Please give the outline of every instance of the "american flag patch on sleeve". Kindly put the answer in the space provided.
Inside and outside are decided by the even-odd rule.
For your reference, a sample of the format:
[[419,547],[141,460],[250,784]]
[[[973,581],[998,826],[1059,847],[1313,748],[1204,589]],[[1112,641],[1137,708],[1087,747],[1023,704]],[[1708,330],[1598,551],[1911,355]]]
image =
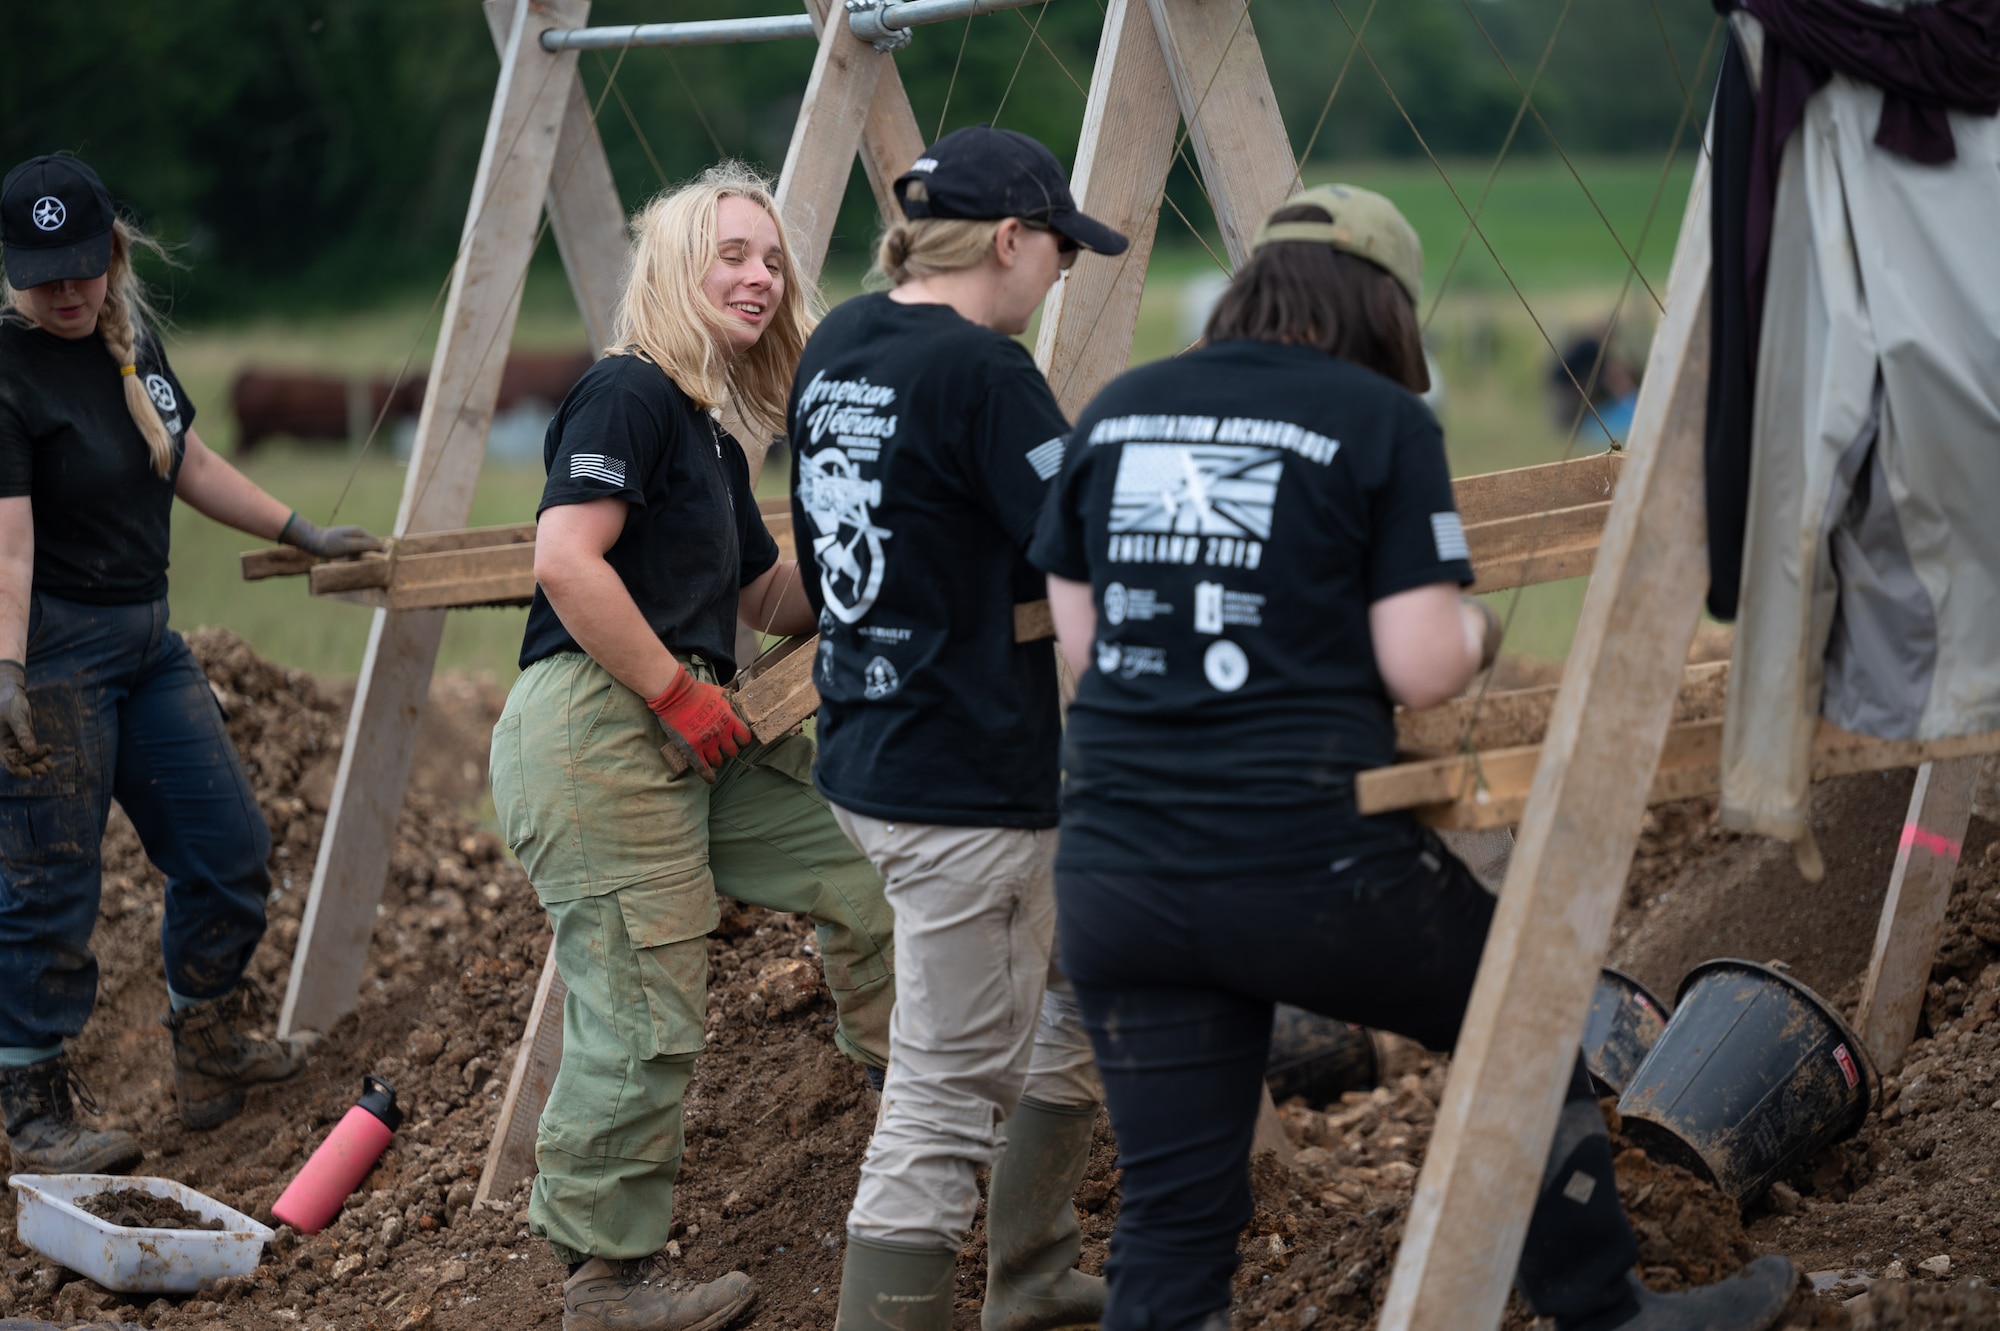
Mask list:
[[1448,562],[1458,560],[1469,560],[1469,548],[1460,517],[1457,513],[1448,511],[1430,515],[1437,557],[1440,562]]
[[596,480],[613,486],[622,487],[626,484],[626,466],[623,460],[596,454],[577,453],[571,455],[569,473],[571,480]]
[[1059,435],[1030,450],[1025,456],[1028,463],[1040,480],[1048,481],[1060,471],[1064,456],[1064,437]]

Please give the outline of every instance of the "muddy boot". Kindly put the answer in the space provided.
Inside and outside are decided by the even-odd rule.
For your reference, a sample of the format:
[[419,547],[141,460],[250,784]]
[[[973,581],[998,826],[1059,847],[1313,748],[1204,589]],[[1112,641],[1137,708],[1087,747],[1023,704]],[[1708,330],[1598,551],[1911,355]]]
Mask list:
[[953,1285],[957,1254],[955,1250],[924,1248],[861,1239],[849,1234],[843,1266],[835,1331],[950,1331],[954,1312]]
[[98,1106],[71,1068],[66,1054],[24,1066],[0,1068],[0,1106],[12,1150],[14,1170],[25,1174],[126,1173],[140,1161],[143,1151],[134,1136],[122,1130],[91,1131],[76,1122],[75,1102],[94,1115]]
[[646,1258],[622,1261],[592,1257],[563,1286],[563,1331],[717,1331],[733,1322],[757,1298],[757,1286],[747,1275],[734,1271],[707,1283],[691,1284],[670,1279],[666,1255],[661,1252]]
[[1087,1331],[1098,1326],[1105,1300],[1105,1281],[1075,1270],[1082,1239],[1071,1200],[1088,1163],[1097,1107],[1064,1108],[1023,1099],[1006,1124],[1008,1147],[992,1171],[987,1212],[989,1268],[981,1331]]
[[1709,1285],[1663,1294],[1651,1293],[1634,1277],[1628,1277],[1637,1311],[1580,1321],[1558,1320],[1558,1331],[1764,1331],[1777,1323],[1793,1300],[1797,1278],[1796,1269],[1786,1257],[1766,1254],[1732,1277]]
[[230,993],[168,1013],[161,1021],[172,1031],[176,1090],[183,1124],[197,1130],[211,1129],[241,1113],[247,1085],[284,1081],[297,1075],[304,1067],[316,1038],[261,1039],[247,1035],[246,990],[241,986]]

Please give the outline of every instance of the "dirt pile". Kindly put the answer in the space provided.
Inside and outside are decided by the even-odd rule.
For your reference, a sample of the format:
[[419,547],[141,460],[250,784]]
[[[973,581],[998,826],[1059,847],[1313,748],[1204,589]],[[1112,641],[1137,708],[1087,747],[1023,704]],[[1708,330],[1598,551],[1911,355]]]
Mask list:
[[[158,945],[161,883],[121,816],[107,832],[104,912],[93,944],[103,969],[98,1012],[73,1052],[114,1122],[137,1132],[148,1153],[140,1171],[175,1178],[260,1218],[373,1071],[395,1085],[408,1117],[387,1154],[322,1235],[281,1234],[254,1275],[182,1299],[115,1295],[44,1264],[12,1238],[12,1196],[0,1200],[0,1315],[166,1327],[518,1331],[557,1324],[562,1270],[526,1231],[525,1194],[475,1204],[474,1189],[549,937],[531,889],[495,839],[467,814],[483,796],[487,732],[501,700],[491,686],[448,678],[434,689],[357,1005],[298,1082],[253,1093],[245,1116],[214,1133],[187,1132],[174,1115]],[[1926,1031],[1890,1087],[1890,1110],[1746,1215],[1692,1177],[1627,1149],[1618,1156],[1619,1188],[1639,1230],[1645,1279],[1661,1288],[1713,1279],[1766,1249],[1794,1255],[1825,1292],[1803,1295],[1789,1323],[1800,1328],[1944,1328],[2000,1325],[1986,1282],[2000,1274],[2000,1231],[1990,1201],[2000,1144],[2000,867],[1986,858],[1995,827],[1976,820],[1933,985]],[[709,1044],[690,1090],[673,1240],[680,1271],[693,1280],[743,1268],[764,1287],[745,1328],[820,1328],[832,1324],[844,1222],[872,1115],[859,1070],[835,1053],[812,931],[799,919],[730,906],[710,944]],[[1906,776],[1853,778],[1822,788],[1828,883],[1802,885],[1783,850],[1718,833],[1701,803],[1655,810],[1627,894],[1615,959],[1667,995],[1688,965],[1719,953],[1782,958],[1829,997],[1852,1002],[1909,788]],[[1330,1104],[1284,1108],[1298,1163],[1256,1162],[1256,1216],[1243,1238],[1236,1327],[1360,1331],[1379,1307],[1446,1073],[1445,1061],[1399,1045],[1385,1062],[1383,1087]],[[229,634],[207,629],[190,637],[224,707],[274,835],[272,925],[250,971],[272,995],[282,991],[340,754],[346,695],[262,661]],[[1100,1270],[1118,1205],[1113,1145],[1101,1119],[1079,1204],[1087,1270]],[[959,1264],[956,1327],[975,1328],[984,1275],[983,1220]],[[1530,1325],[1517,1301],[1508,1327]]]
[[208,1218],[189,1210],[170,1198],[159,1197],[134,1189],[107,1189],[79,1199],[76,1203],[79,1209],[121,1227],[209,1231],[220,1231],[225,1228],[223,1220]]

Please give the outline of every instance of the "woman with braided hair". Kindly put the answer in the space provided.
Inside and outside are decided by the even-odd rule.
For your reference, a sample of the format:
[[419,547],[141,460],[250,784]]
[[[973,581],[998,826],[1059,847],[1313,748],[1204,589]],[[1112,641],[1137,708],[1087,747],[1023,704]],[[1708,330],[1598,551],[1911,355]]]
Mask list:
[[107,1172],[131,1168],[142,1152],[126,1131],[90,1131],[77,1122],[64,1041],[80,1033],[94,1005],[97,971],[89,946],[101,887],[100,842],[114,796],[166,878],[163,946],[181,1119],[195,1129],[218,1126],[242,1110],[246,1085],[294,1077],[307,1059],[304,1041],[250,1038],[239,982],[265,927],[270,837],[203,673],[168,620],[166,573],[173,499],[244,532],[332,557],[378,547],[361,527],[323,530],[294,513],[206,447],[192,429],[194,411],[167,361],[132,261],[135,248],[159,248],[116,213],[99,176],[79,160],[43,155],[14,168],[0,187],[6,309],[0,313],[0,1104],[18,1171]]

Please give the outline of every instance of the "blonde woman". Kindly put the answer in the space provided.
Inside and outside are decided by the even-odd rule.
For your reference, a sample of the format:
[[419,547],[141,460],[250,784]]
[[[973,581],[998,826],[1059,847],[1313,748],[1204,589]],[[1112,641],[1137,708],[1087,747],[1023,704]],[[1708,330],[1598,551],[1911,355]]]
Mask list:
[[943,137],[894,185],[906,217],[885,234],[878,257],[893,289],[842,304],[807,346],[791,401],[794,511],[806,583],[821,613],[819,784],[848,833],[886,876],[902,977],[884,1105],[850,1213],[837,1330],[942,1331],[952,1325],[954,1262],[977,1209],[976,1168],[991,1165],[983,1331],[1052,1331],[1095,1326],[1104,1283],[1075,1269],[1082,1241],[1070,1199],[1087,1163],[1100,1090],[1086,1035],[1052,950],[1060,724],[1055,664],[1048,642],[1016,643],[1013,606],[1042,598],[1042,579],[1024,558],[1069,428],[1047,384],[1016,337],[1080,250],[1119,254],[1126,238],[1076,210],[1060,165],[1043,145],[1020,133],[975,126]]
[[112,799],[117,798],[166,880],[162,937],[179,1111],[189,1127],[212,1128],[241,1111],[246,1086],[295,1076],[307,1058],[303,1043],[249,1038],[239,981],[264,931],[270,837],[203,673],[168,620],[166,573],[173,499],[244,532],[333,556],[377,545],[360,527],[325,531],[303,520],[208,449],[193,430],[194,409],[169,366],[131,262],[134,248],[153,244],[119,216],[97,173],[73,158],[42,156],[16,166],[0,187],[7,307],[0,321],[0,862],[0,1097],[16,1169],[32,1172],[121,1172],[139,1161],[141,1144],[125,1130],[92,1131],[78,1122],[64,1042],[80,1033],[94,1006],[97,972],[89,947],[101,886],[100,844]]
[[[720,688],[734,675],[737,622],[782,635],[811,631],[812,614],[792,560],[782,560],[755,507],[745,452],[717,421],[726,401],[756,428],[775,432],[793,369],[814,321],[811,288],[794,277],[782,225],[766,181],[731,162],[648,204],[634,219],[633,266],[613,346],[560,405],[544,443],[548,477],[538,516],[535,595],[514,687],[493,736],[492,789],[504,832],[551,917],[558,968],[567,985],[562,1062],[540,1122],[529,1224],[571,1269],[564,1290],[564,1331],[706,1331],[724,1326],[755,1299],[755,1285],[741,1272],[691,1286],[668,1278],[665,1254],[682,1143],[682,1099],[704,1040],[706,936],[718,920],[717,894],[812,917],[839,1014],[835,1038],[842,1051],[871,1070],[886,1065],[893,925],[878,876],[847,842],[810,782],[813,742],[799,735],[765,747],[754,743]],[[662,741],[684,746],[698,761],[676,776],[662,755]]]

